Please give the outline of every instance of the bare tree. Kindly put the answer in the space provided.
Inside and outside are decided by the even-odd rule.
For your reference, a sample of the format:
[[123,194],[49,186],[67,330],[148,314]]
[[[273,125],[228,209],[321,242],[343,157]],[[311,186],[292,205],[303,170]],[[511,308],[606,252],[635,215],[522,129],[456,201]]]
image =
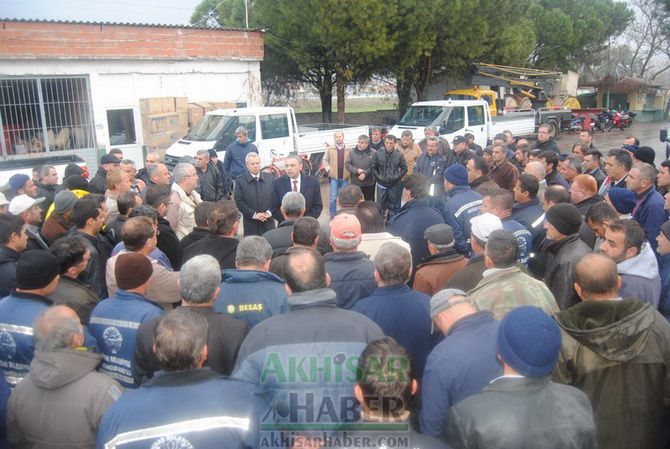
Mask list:
[[668,24],[669,14],[659,3],[653,0],[634,0],[632,4],[636,11],[636,19],[626,31],[627,45],[630,49],[630,57],[622,61],[627,72],[632,76],[645,79],[650,81],[655,79],[661,74],[670,69],[670,41],[666,33]]

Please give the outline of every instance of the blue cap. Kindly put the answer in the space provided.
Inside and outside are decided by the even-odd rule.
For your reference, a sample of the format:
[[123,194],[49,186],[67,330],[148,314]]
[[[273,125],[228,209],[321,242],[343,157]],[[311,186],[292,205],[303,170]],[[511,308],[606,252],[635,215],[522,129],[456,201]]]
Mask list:
[[457,163],[452,165],[445,170],[444,175],[445,179],[452,184],[457,186],[464,185],[468,185],[468,177],[466,168],[462,164]]
[[632,212],[636,204],[637,197],[635,193],[625,188],[615,187],[609,188],[608,194],[610,201],[616,211],[620,214],[628,214]]
[[539,308],[531,306],[521,306],[513,309],[504,317],[500,324],[497,341],[500,358],[508,365],[523,376],[533,378],[543,377],[551,374],[556,364],[561,344],[561,334],[558,326],[554,320]]
[[20,173],[12,176],[9,180],[9,184],[14,193],[18,193],[19,189],[23,188],[30,178],[29,176],[25,174]]

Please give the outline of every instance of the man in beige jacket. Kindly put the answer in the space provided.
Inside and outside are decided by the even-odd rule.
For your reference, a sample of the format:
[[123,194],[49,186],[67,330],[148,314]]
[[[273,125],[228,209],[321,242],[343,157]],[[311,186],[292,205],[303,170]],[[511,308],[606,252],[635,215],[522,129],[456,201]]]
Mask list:
[[195,167],[191,164],[187,163],[181,163],[176,165],[173,173],[174,182],[171,188],[171,204],[169,205],[166,218],[180,240],[191,232],[196,225],[194,216],[195,208],[202,201],[200,196],[196,190],[198,183],[198,178]]
[[339,189],[348,184],[350,177],[350,173],[345,167],[345,162],[349,157],[350,150],[344,142],[344,134],[340,131],[334,132],[334,145],[329,145],[324,155],[323,160],[324,168],[328,173],[330,184],[329,207],[329,211],[331,219],[336,215],[336,200]]
[[148,288],[145,297],[160,304],[167,310],[171,310],[173,304],[181,301],[178,282],[179,272],[169,270],[148,255],[156,248],[157,238],[156,224],[148,217],[135,217],[127,220],[123,228],[121,237],[125,248],[107,261],[106,270],[106,280],[109,296],[113,296],[118,289],[115,273],[116,260],[122,254],[131,252],[143,254],[151,260],[153,271],[148,283]]

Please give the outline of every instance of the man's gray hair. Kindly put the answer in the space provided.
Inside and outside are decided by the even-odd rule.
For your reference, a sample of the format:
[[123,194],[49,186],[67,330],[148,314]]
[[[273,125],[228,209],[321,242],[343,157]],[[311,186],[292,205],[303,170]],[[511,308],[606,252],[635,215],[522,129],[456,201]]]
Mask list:
[[65,316],[64,313],[69,308],[62,305],[58,305],[49,308],[40,314],[36,319],[33,325],[34,338],[36,350],[45,351],[54,351],[60,349],[71,348],[74,336],[83,334],[83,328],[78,318],[70,316]]
[[424,128],[424,132],[430,130],[428,131],[432,131],[436,136],[438,134],[438,130],[436,126],[434,126],[430,125],[432,126],[427,126]]
[[348,239],[344,239],[335,237],[331,235],[331,241],[334,248],[340,251],[352,251],[357,249],[361,241],[361,236],[354,238]]
[[196,151],[196,155],[202,156],[205,157],[205,158],[208,162],[210,158],[209,153],[207,150],[201,150],[203,149]]
[[433,142],[439,145],[439,141],[438,137],[434,136],[431,136],[426,138],[426,142]]
[[150,179],[158,172],[161,166],[165,166],[161,162],[157,162],[157,163],[149,165],[146,169],[147,175]]
[[198,255],[188,260],[181,268],[179,274],[180,292],[182,299],[189,303],[200,304],[206,303],[210,301],[221,282],[221,272],[219,264],[213,256],[209,255]]
[[401,137],[413,137],[412,131],[407,129],[402,132]]
[[578,157],[574,156],[570,156],[564,159],[568,161],[568,165],[579,174],[583,173],[582,172],[582,163],[580,159]]
[[409,279],[412,260],[410,253],[407,249],[394,242],[387,242],[382,245],[374,258],[375,268],[385,286],[393,286],[404,285]]
[[173,174],[174,182],[178,184],[186,177],[191,176],[191,170],[195,167],[191,164],[187,163],[179,163],[174,167]]
[[636,168],[638,171],[641,179],[646,180],[653,184],[656,177],[656,172],[654,167],[650,164],[643,162],[636,162],[632,168]]
[[237,247],[235,262],[237,267],[252,266],[256,267],[261,266],[272,258],[273,251],[271,246],[265,238],[260,236],[247,236],[241,240]]
[[196,311],[191,307],[182,307],[168,312],[159,322],[155,334],[155,354],[161,369],[168,371],[184,371],[197,368],[203,349],[207,343],[208,324],[204,315]]
[[260,159],[260,155],[257,153],[252,151],[252,152],[247,153],[247,154],[245,157],[245,163],[248,163],[249,160],[253,158],[257,158]]
[[129,165],[133,167],[134,168],[136,168],[136,162],[130,159],[123,159],[120,163],[120,164]]
[[156,156],[156,161],[158,162],[162,162],[163,160],[159,152],[153,151],[148,153],[147,152],[147,157],[152,154]]
[[44,164],[46,165],[41,165],[39,168],[38,175],[40,179],[48,175],[50,170],[55,168],[54,166]]
[[290,191],[283,196],[281,205],[287,217],[298,217],[306,207],[305,198],[300,192],[296,192]]
[[242,134],[246,136],[248,135],[247,129],[243,126],[238,126],[235,131],[235,135],[240,134]]

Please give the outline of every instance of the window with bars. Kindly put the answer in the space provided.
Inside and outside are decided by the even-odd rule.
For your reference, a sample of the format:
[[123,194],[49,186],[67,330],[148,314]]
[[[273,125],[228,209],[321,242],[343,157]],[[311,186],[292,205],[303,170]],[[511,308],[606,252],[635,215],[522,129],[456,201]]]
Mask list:
[[37,153],[96,148],[93,117],[91,109],[89,84],[87,77],[41,77],[39,78],[0,78],[0,130],[2,134],[0,141],[0,147],[3,157],[31,153]]

